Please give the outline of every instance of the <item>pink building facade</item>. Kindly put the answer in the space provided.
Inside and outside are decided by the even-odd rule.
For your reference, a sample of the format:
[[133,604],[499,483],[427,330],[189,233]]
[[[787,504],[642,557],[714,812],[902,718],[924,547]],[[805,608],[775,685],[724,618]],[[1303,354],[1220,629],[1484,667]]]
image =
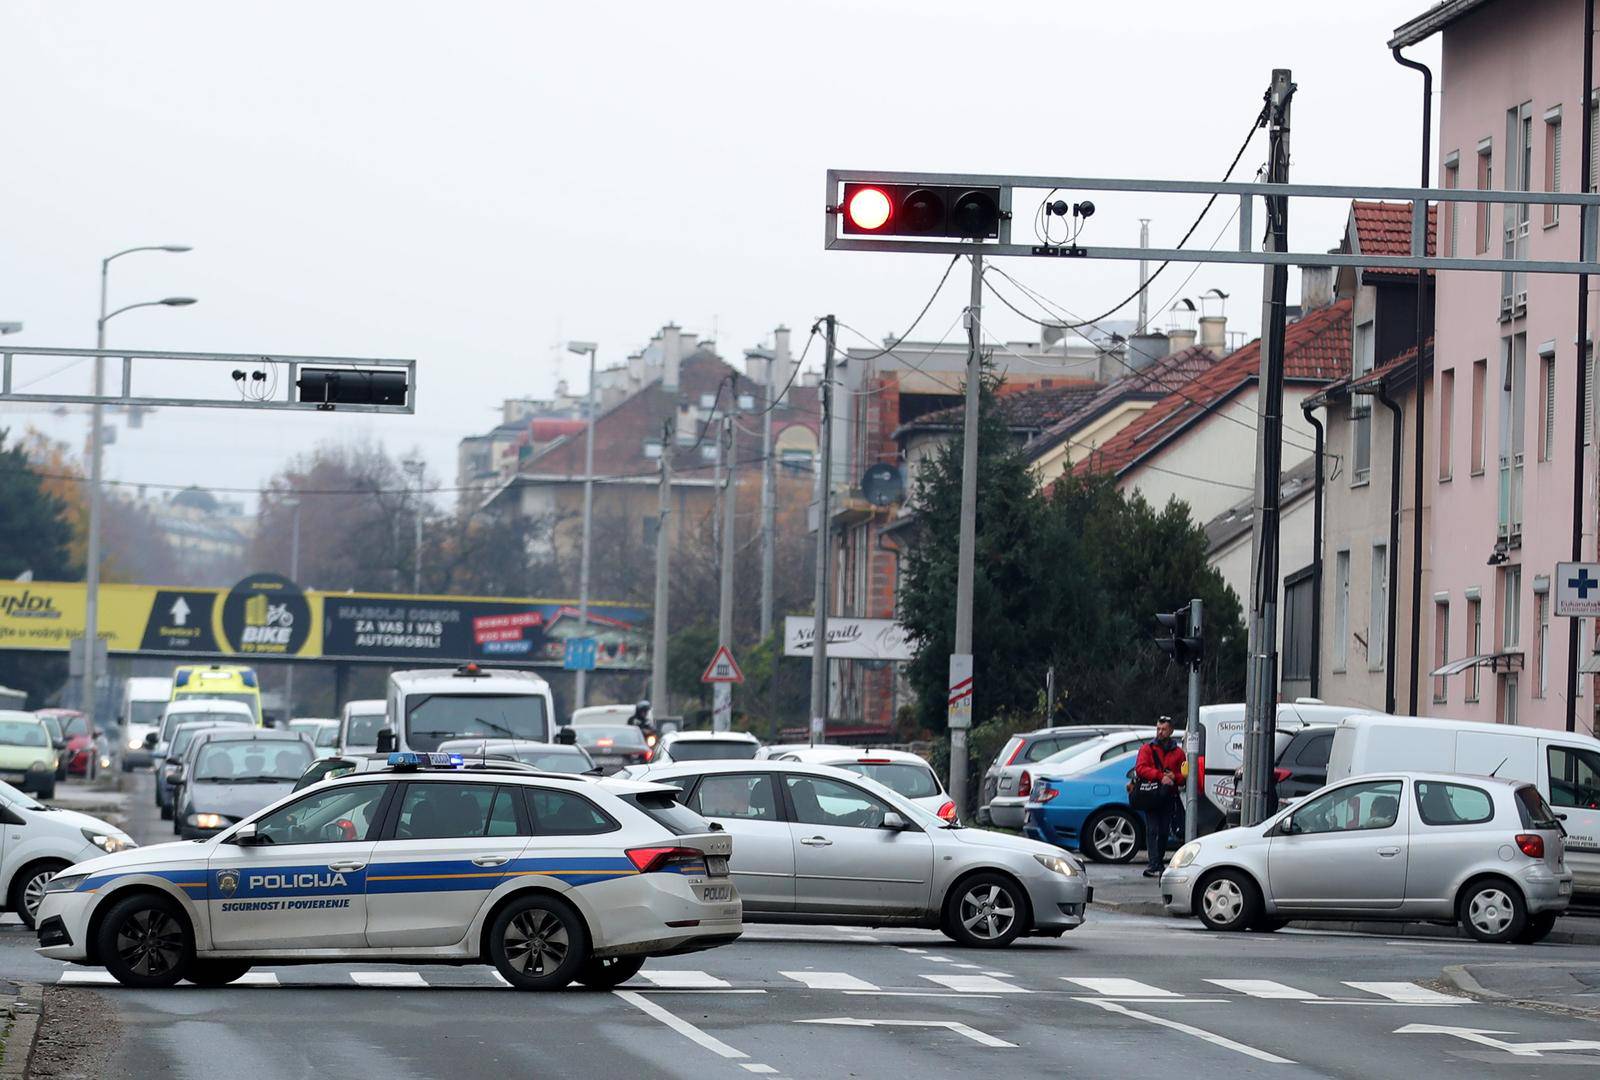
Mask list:
[[[1430,677],[1420,699],[1432,715],[1550,728],[1566,726],[1568,620],[1554,616],[1554,564],[1570,557],[1574,469],[1585,468],[1584,558],[1595,558],[1592,438],[1575,448],[1577,372],[1586,351],[1577,344],[1577,290],[1575,277],[1459,272],[1440,273],[1436,293],[1436,359],[1427,406],[1430,441],[1437,452],[1426,479],[1433,485],[1429,590],[1423,605],[1424,671],[1476,656],[1478,662],[1455,675]],[[1447,0],[1396,32],[1402,46],[1441,33],[1440,128],[1435,144],[1439,187],[1578,191],[1584,111],[1581,49],[1584,0]],[[1439,244],[1443,254],[1575,259],[1580,245],[1577,208],[1454,205],[1439,209]],[[1595,685],[1587,675],[1579,678],[1578,731],[1594,728]],[[1593,627],[1581,628],[1580,664],[1594,649]]]

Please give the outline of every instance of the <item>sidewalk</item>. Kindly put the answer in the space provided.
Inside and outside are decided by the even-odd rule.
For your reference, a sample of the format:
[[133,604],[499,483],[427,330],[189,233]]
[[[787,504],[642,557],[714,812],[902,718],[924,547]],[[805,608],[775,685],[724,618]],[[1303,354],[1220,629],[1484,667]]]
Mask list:
[[1557,962],[1527,962],[1454,965],[1444,969],[1444,976],[1462,991],[1475,997],[1506,1003],[1555,1009],[1600,1020],[1600,966]]
[[[1143,859],[1124,865],[1087,863],[1089,879],[1094,889],[1094,902],[1090,910],[1100,909],[1122,914],[1169,917],[1161,898],[1157,879],[1142,878]],[[1296,921],[1290,925],[1298,928],[1353,931],[1393,936],[1400,935],[1451,938],[1464,937],[1458,927],[1416,922],[1392,922],[1353,920],[1329,920],[1313,922]],[[1563,916],[1544,942],[1552,944],[1600,945],[1600,917],[1590,914]],[[1593,1002],[1600,1009],[1600,984]],[[1596,978],[1600,981],[1600,968],[1596,968]]]

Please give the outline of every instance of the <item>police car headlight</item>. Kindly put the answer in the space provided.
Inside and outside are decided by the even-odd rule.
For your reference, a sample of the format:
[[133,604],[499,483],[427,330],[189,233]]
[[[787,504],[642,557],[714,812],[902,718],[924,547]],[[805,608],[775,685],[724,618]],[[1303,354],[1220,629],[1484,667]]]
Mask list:
[[219,814],[208,812],[188,815],[187,820],[189,824],[197,828],[210,830],[219,829],[230,823],[227,818]]
[[1197,842],[1190,842],[1181,847],[1172,860],[1170,865],[1171,869],[1182,869],[1192,864],[1198,856],[1202,846]]
[[1046,855],[1034,855],[1036,861],[1047,870],[1066,876],[1077,876],[1082,872],[1078,865],[1070,859],[1062,856]]
[[106,833],[87,828],[82,830],[82,834],[86,840],[107,853],[114,853],[130,849],[138,845],[130,838],[122,835]]
[[59,874],[49,880],[44,887],[44,893],[62,893],[74,891],[89,875],[81,874]]

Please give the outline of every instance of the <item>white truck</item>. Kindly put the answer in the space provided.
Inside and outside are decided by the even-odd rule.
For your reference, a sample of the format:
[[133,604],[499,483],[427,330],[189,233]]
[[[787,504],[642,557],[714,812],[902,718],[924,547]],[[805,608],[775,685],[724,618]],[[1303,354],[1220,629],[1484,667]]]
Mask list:
[[532,672],[486,668],[470,663],[454,669],[423,669],[392,672],[388,681],[385,726],[378,732],[377,751],[435,751],[442,741],[473,738],[509,739],[540,743],[570,741],[570,736],[557,740],[558,725],[563,734],[572,729],[556,723],[553,696],[547,682]]
[[127,772],[138,766],[151,764],[151,750],[146,745],[147,736],[159,728],[163,713],[172,696],[173,680],[169,677],[129,677],[124,681],[117,721],[121,728],[119,751],[122,771]]

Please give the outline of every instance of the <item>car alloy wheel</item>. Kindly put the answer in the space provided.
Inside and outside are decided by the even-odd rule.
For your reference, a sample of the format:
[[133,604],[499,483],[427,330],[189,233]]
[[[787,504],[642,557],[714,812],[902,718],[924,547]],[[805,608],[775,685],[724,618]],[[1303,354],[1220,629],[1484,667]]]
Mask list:
[[115,940],[118,958],[137,975],[153,978],[164,978],[178,967],[184,954],[184,931],[177,919],[167,912],[152,908],[146,908],[135,912],[118,927]]
[[963,895],[958,906],[958,917],[963,927],[973,936],[986,941],[998,940],[1011,930],[1017,919],[1016,903],[1013,898],[997,884],[989,883],[970,888]]
[[1091,828],[1090,845],[1099,861],[1118,863],[1130,860],[1138,848],[1137,828],[1131,818],[1119,812],[1112,812],[1096,818]]
[[28,878],[22,889],[22,909],[19,914],[30,927],[36,923],[38,910],[44,898],[46,887],[58,871],[53,868],[35,873]]
[[511,921],[504,934],[504,944],[507,962],[519,973],[534,977],[547,976],[560,967],[568,955],[570,943],[566,928],[554,914],[549,911],[534,909],[519,913]]

